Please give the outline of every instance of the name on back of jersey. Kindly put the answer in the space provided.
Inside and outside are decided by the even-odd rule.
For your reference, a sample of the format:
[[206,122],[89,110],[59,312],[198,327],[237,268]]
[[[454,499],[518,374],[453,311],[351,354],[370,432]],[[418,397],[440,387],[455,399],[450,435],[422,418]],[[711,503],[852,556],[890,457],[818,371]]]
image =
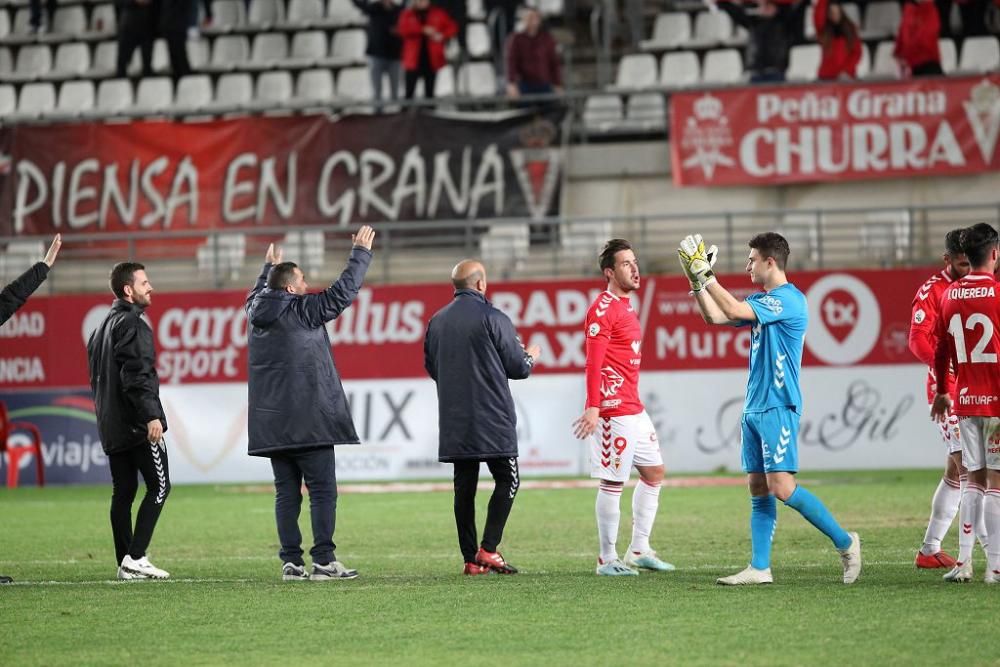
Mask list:
[[956,287],[949,289],[948,293],[949,299],[995,298],[995,293],[994,286],[988,286],[984,287]]

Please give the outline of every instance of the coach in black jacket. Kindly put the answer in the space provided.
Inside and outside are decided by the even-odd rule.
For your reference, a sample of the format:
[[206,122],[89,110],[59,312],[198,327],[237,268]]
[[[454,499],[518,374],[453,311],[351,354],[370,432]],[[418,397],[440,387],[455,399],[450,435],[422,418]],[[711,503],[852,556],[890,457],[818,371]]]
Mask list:
[[[38,262],[27,271],[5,287],[0,294],[0,325],[2,325],[25,303],[28,298],[41,284],[45,280],[61,246],[61,235],[57,234],[49,248],[42,262]],[[0,574],[0,584],[13,583],[12,577]]]
[[[167,428],[166,418],[158,395],[159,385],[155,356],[153,331],[142,317],[145,310],[151,303],[152,288],[142,264],[124,261],[111,269],[110,286],[116,298],[108,314],[88,341],[89,372],[102,448],[108,457],[113,483],[113,491],[110,515],[120,579],[166,579],[170,574],[150,564],[146,552],[170,488],[167,454],[163,435]],[[147,491],[140,506],[133,531],[132,520],[132,505],[138,489],[137,475],[142,474]]]
[[[463,260],[451,272],[456,298],[430,319],[424,340],[425,368],[437,385],[439,408],[439,461],[454,463],[454,509],[460,548],[465,561],[465,574],[485,574],[491,571],[507,574],[518,572],[496,552],[519,485],[516,414],[507,380],[528,378],[540,351],[537,345],[525,350],[509,318],[490,304],[485,297],[487,285],[485,267],[475,260]],[[475,498],[481,461],[486,463],[495,481],[482,541],[477,551],[477,530],[475,522]]]
[[[326,323],[338,317],[356,298],[372,258],[373,228],[364,225],[354,237],[354,245],[347,266],[337,281],[323,292],[310,295],[302,271],[292,262],[281,263],[281,251],[269,246],[261,275],[245,301],[250,327],[248,345],[249,455],[270,457],[276,487],[275,510],[284,580],[356,578],[357,573],[336,561],[333,539],[337,496],[334,445],[359,443],[343,388],[333,359]],[[305,572],[298,520],[303,479],[309,492],[314,545],[310,552],[313,563],[312,576]]]

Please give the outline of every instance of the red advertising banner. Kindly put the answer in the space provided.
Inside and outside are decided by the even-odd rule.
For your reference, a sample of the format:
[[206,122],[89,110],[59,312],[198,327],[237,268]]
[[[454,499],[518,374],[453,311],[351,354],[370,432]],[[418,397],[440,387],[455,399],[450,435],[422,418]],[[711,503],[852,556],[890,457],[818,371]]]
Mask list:
[[527,112],[510,118],[440,117],[427,113],[343,116],[253,117],[197,123],[182,121],[29,125],[0,129],[0,154],[7,158],[0,173],[0,236],[120,232],[188,231],[406,220],[454,220],[515,217],[538,219],[559,213],[562,151],[560,147],[561,110],[540,114]]
[[[808,365],[839,366],[917,363],[907,348],[911,296],[934,269],[796,273],[791,278],[807,297],[811,314],[803,363]],[[338,367],[345,379],[407,378],[424,377],[422,340],[428,319],[452,298],[450,284],[365,287],[352,307],[328,326]],[[161,383],[169,384],[245,382],[247,327],[243,306],[245,291],[155,294],[147,315],[155,334]],[[34,297],[0,329],[0,390],[84,386],[88,384],[85,342],[109,309],[111,295]],[[684,279],[677,277],[646,276],[635,297],[643,332],[643,370],[685,370],[746,368],[751,330],[709,326],[701,319]],[[605,286],[599,282],[574,280],[491,284],[488,298],[510,316],[525,343],[542,347],[538,373],[582,373],[585,361],[584,319],[591,302]],[[745,274],[721,277],[740,298],[753,291]]]
[[671,156],[674,183],[681,186],[705,186],[770,184],[933,175],[942,176],[1000,170],[997,142],[1000,134],[1000,73],[979,76],[877,83],[835,83],[805,86],[759,86],[726,90],[677,93],[671,97]]

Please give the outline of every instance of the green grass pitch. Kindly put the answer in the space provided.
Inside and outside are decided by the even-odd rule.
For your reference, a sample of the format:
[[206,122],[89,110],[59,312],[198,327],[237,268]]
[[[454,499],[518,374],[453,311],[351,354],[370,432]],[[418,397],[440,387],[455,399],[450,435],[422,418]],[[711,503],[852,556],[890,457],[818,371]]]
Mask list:
[[[735,590],[714,585],[715,577],[740,570],[748,561],[748,501],[743,487],[664,488],[653,541],[661,556],[677,565],[677,572],[602,579],[595,575],[594,489],[521,489],[501,549],[523,575],[462,578],[449,493],[359,494],[342,487],[337,526],[338,558],[361,571],[360,579],[338,582],[281,582],[270,493],[231,486],[177,486],[169,499],[150,550],[154,563],[172,572],[172,581],[116,583],[108,513],[110,487],[0,490],[3,520],[0,572],[14,576],[18,584],[0,587],[0,665],[441,665],[725,664],[730,665],[997,664],[990,638],[1000,604],[1000,588],[982,584],[983,554],[977,546],[975,580],[969,585],[945,584],[939,571],[917,571],[911,562],[924,530],[937,471],[805,474],[802,481],[822,498],[847,528],[860,531],[865,567],[857,585],[841,585],[839,558],[828,541],[791,510],[780,506],[771,586]],[[620,549],[627,547],[631,491],[624,493]],[[954,530],[944,545],[955,551]],[[488,496],[479,491],[481,517]],[[301,524],[309,536],[306,511]]]

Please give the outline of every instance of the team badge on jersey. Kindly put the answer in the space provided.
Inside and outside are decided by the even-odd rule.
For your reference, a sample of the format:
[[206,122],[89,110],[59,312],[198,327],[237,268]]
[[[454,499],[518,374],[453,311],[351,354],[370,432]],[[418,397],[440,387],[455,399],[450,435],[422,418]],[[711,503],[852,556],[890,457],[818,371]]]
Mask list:
[[915,324],[921,324],[925,321],[926,317],[926,313],[921,309],[917,309],[914,313],[913,320]]
[[588,334],[592,337],[597,335],[600,331],[600,326],[596,321],[590,324],[588,330]]

